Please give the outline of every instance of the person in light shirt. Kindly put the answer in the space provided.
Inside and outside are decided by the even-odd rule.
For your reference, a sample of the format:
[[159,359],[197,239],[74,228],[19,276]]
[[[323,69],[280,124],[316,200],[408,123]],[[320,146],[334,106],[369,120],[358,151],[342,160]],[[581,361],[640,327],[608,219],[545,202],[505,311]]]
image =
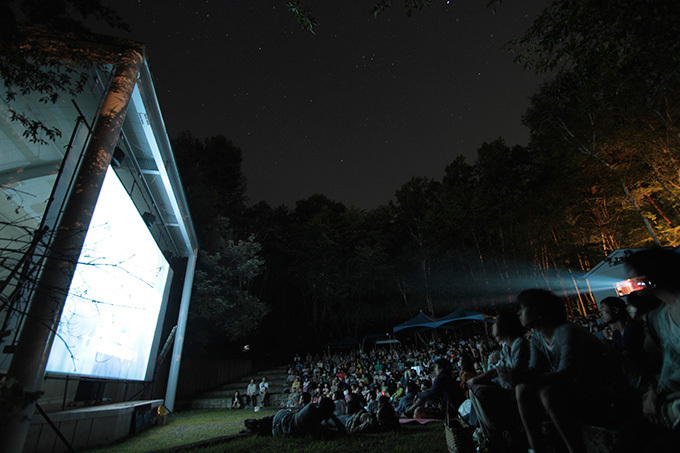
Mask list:
[[252,406],[256,406],[257,404],[257,397],[258,389],[257,385],[254,380],[255,379],[251,379],[246,391],[247,405]]
[[267,402],[267,398],[269,389],[269,384],[266,377],[263,377],[261,382],[259,384],[259,392],[261,400],[261,406],[265,406]]

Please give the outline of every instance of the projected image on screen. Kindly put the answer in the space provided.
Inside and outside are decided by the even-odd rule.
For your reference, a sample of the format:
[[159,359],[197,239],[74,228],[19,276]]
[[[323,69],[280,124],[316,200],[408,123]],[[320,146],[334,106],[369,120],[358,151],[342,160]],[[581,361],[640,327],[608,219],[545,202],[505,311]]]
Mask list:
[[46,371],[122,379],[145,380],[146,373],[169,271],[168,264],[114,171],[109,167],[101,191],[72,282],[58,329],[59,337],[55,338]]

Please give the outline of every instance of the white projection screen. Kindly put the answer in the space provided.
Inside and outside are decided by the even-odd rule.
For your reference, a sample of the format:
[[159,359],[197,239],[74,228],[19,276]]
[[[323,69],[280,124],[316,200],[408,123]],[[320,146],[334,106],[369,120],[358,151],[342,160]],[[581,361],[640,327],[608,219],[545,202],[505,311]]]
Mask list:
[[72,282],[58,329],[58,334],[53,343],[47,366],[49,372],[128,380],[145,380],[152,371],[149,362],[152,351],[158,348],[159,337],[156,333],[164,315],[171,270],[168,263],[114,171],[109,166]]

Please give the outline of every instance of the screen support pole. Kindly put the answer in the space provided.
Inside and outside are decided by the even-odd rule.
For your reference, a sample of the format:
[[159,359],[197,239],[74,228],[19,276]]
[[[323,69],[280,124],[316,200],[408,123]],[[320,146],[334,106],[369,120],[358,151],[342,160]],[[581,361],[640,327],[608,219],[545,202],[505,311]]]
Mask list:
[[186,331],[187,320],[193,283],[193,279],[197,257],[197,249],[193,254],[189,256],[186,270],[182,295],[172,356],[164,405],[172,412],[174,411],[175,400],[183,346],[184,339]]

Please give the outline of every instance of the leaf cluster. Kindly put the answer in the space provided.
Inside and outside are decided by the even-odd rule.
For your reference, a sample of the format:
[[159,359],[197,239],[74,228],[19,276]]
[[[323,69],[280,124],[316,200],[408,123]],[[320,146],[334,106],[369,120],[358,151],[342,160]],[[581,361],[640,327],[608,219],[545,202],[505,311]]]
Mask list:
[[304,7],[299,0],[292,0],[287,3],[286,6],[296,19],[297,22],[303,29],[315,34],[315,28],[319,25],[311,14],[311,10]]
[[0,35],[0,42],[18,44],[22,42],[24,38],[21,31],[21,27],[38,27],[63,32],[83,34],[90,31],[83,23],[91,18],[105,23],[111,27],[125,30],[129,30],[128,24],[118,15],[114,9],[104,5],[101,0],[17,0],[15,1],[5,1],[0,8],[2,19],[2,25]]
[[93,37],[83,23],[90,17],[114,27],[128,30],[127,26],[112,8],[102,5],[100,0],[22,0],[11,2],[3,2],[0,6],[0,72],[4,85],[3,97],[8,106],[11,121],[18,121],[23,127],[23,136],[33,143],[46,144],[62,136],[58,128],[45,124],[39,119],[17,110],[11,104],[18,95],[36,94],[40,103],[55,104],[61,96],[72,96],[81,92],[88,81],[88,69],[99,61],[99,56],[92,52],[84,51],[82,42]]
[[[422,12],[423,9],[431,4],[433,0],[403,0],[402,4],[405,11],[406,15],[410,17],[414,11]],[[379,0],[374,6],[371,10],[371,14],[376,18],[377,18],[393,5],[393,0]]]

